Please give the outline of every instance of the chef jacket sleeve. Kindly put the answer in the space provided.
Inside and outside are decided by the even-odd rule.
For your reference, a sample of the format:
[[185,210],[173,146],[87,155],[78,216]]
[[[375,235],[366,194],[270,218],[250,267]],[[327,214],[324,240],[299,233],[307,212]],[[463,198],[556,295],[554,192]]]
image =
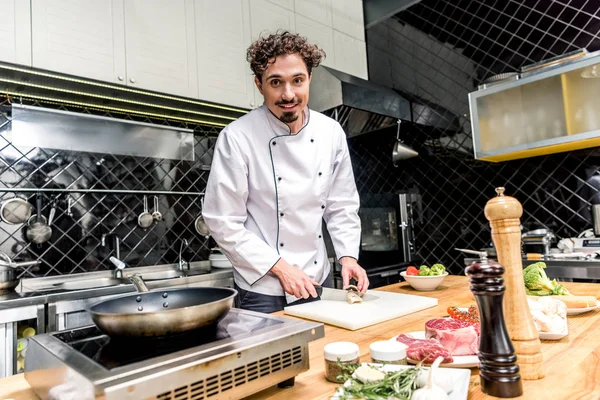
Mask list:
[[251,285],[264,276],[280,258],[279,253],[254,233],[245,228],[244,224],[247,218],[246,202],[248,197],[248,170],[238,146],[231,134],[225,128],[219,135],[215,146],[211,170],[207,184],[202,213],[212,236],[223,252],[227,255],[237,272]]
[[331,184],[327,197],[324,218],[327,225],[327,229],[331,237],[335,252],[338,259],[347,256],[358,259],[361,233],[361,224],[358,212],[360,204],[345,134],[340,125],[336,123],[336,133],[339,139],[338,146],[334,163]]

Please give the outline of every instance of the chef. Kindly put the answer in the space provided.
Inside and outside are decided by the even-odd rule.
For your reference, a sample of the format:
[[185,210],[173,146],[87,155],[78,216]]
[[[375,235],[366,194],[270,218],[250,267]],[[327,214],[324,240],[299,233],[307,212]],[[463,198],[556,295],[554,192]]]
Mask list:
[[275,312],[292,303],[318,297],[314,285],[329,286],[330,266],[323,237],[322,221],[325,220],[337,256],[342,266],[343,286],[347,286],[351,277],[356,279],[359,290],[365,292],[370,284],[365,272],[357,263],[360,237],[359,201],[344,131],[336,121],[308,108],[309,90],[312,69],[318,66],[325,55],[323,51],[299,35],[284,31],[258,39],[247,49],[247,57],[254,75],[255,84],[264,98],[264,104],[225,127],[219,135],[215,147],[211,171],[206,187],[203,215],[213,238],[232,263],[239,307],[260,312]]

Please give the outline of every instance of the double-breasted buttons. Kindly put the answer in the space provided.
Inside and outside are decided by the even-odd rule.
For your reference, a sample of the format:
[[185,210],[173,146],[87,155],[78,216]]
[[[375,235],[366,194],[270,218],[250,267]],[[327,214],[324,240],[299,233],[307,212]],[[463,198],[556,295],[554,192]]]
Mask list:
[[325,205],[321,205],[321,209],[325,209]]
[[318,176],[322,176],[322,172],[320,172],[319,171]]
[[281,216],[279,217],[283,217],[284,215],[284,214],[282,211],[279,215]]

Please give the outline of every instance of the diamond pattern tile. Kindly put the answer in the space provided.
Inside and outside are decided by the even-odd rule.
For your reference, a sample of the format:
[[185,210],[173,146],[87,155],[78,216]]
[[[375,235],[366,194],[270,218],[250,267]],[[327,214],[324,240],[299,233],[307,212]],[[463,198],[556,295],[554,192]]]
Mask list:
[[[395,88],[453,110],[461,122],[460,131],[437,129],[415,124],[401,134],[401,140],[421,153],[419,157],[403,161],[397,169],[392,166],[391,155],[396,133],[394,129],[374,134],[367,138],[353,137],[349,142],[359,193],[388,193],[411,189],[420,191],[424,205],[423,223],[416,224],[416,242],[417,256],[429,264],[440,261],[449,267],[453,273],[462,274],[464,270],[463,256],[454,247],[477,249],[488,247],[491,240],[489,225],[483,213],[486,202],[495,195],[494,188],[501,185],[524,205],[524,214],[521,221],[525,228],[547,226],[561,238],[574,236],[591,227],[590,204],[600,202],[600,154],[597,148],[493,164],[474,160],[471,140],[467,93],[473,90],[488,77],[500,73],[515,71],[523,66],[582,48],[592,51],[600,50],[600,3],[596,1],[541,0],[524,2],[515,0],[501,2],[480,0],[423,0],[396,15],[382,27],[375,26],[367,31],[367,48],[388,54],[391,66],[387,73],[396,84]],[[370,61],[370,70],[381,71]]]
[[[138,216],[143,210],[143,196],[138,194],[59,194],[42,191],[43,205],[41,214],[47,218],[54,202],[56,206],[51,239],[40,246],[27,242],[25,225],[10,225],[0,221],[0,249],[18,260],[41,259],[43,264],[22,270],[19,276],[28,277],[68,274],[110,269],[108,258],[115,253],[113,248],[101,246],[101,235],[115,233],[121,238],[121,257],[130,267],[176,263],[181,239],[187,239],[190,245],[185,254],[190,261],[207,259],[214,241],[199,236],[192,227],[201,210],[200,200],[197,196],[175,195],[159,195],[159,208],[164,218],[145,230],[136,225]],[[194,192],[204,192],[214,144],[220,128],[208,126],[184,124],[161,120],[86,110],[86,112],[119,118],[126,118],[146,122],[178,126],[194,129],[196,162],[45,149],[17,147],[10,142],[9,123],[0,129],[0,186],[11,188],[60,188]],[[25,198],[35,207],[36,193],[15,193],[18,196]],[[0,200],[11,198],[14,193],[0,193]],[[0,97],[0,108],[9,104],[9,99]],[[153,196],[148,195],[149,211],[153,212]],[[67,198],[72,198],[71,213],[67,209]],[[47,107],[52,105],[33,102],[27,103]],[[70,110],[67,106],[54,105],[59,109]],[[0,116],[0,126],[7,120]]]

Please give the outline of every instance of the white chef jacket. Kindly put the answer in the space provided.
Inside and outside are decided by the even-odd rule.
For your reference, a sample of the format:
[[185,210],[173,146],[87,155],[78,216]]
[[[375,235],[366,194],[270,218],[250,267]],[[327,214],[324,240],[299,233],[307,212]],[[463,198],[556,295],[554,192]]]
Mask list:
[[[336,121],[320,113],[304,108],[304,127],[296,135],[291,135],[289,127],[274,116],[264,104],[228,125],[218,136],[204,199],[203,215],[213,238],[232,263],[235,283],[242,289],[268,295],[285,295],[279,280],[269,271],[281,257],[291,265],[299,268],[315,281],[322,283],[331,271],[322,234],[322,219],[326,221],[337,257],[349,256],[358,259],[361,228],[358,214],[359,200],[344,131]],[[286,296],[289,303],[294,297]]]

